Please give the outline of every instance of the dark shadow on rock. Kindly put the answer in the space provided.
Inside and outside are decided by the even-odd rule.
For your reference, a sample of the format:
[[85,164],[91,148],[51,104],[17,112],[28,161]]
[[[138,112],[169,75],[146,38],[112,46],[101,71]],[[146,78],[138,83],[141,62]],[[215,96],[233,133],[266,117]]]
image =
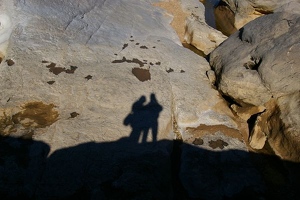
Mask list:
[[[49,155],[49,146],[43,142],[0,136],[0,200],[7,200],[19,199],[28,200],[108,200],[129,200],[133,199],[150,200],[184,200],[241,199],[297,199],[300,194],[300,168],[299,164],[281,160],[277,157],[236,150],[223,151],[217,146],[202,148],[203,143],[188,144],[181,141],[163,140],[157,141],[156,136],[158,126],[157,122],[158,116],[162,109],[153,93],[149,103],[145,105],[146,97],[142,96],[132,107],[132,113],[125,118],[124,124],[131,125],[133,129],[131,135],[112,142],[89,142],[70,147],[57,150]],[[153,141],[147,143],[145,138],[151,128],[153,136]],[[138,138],[142,135],[142,143],[138,143]]]
[[215,19],[214,10],[215,6],[217,6],[220,0],[206,0],[204,1],[205,11],[205,22],[210,26],[213,28],[216,28],[216,23]]
[[128,125],[132,126],[132,131],[130,135],[129,140],[132,142],[138,143],[139,141],[140,136],[142,136],[142,143],[146,143],[149,132],[151,131],[152,135],[152,141],[155,142],[157,141],[158,127],[158,118],[160,113],[163,109],[163,108],[158,102],[156,98],[155,94],[152,93],[150,96],[150,102],[147,104],[145,104],[146,100],[146,96],[143,96],[132,105],[132,109],[131,111],[124,120],[123,124],[127,126]]
[[12,137],[6,137],[0,136],[0,199],[20,199],[24,200],[29,199],[35,199],[34,196],[36,190],[39,184],[41,176],[44,172],[47,160],[47,155],[49,154],[50,148],[47,144],[29,139],[16,138]]
[[123,138],[117,141],[97,143],[91,142],[55,151],[47,158],[50,147],[42,142],[30,140],[17,139],[9,137],[0,137],[0,151],[1,155],[0,166],[0,191],[1,199],[43,199],[60,200],[105,199],[188,199],[297,199],[299,192],[299,163],[293,163],[281,160],[275,157],[235,150],[223,151],[211,151],[198,146],[169,140],[138,144],[134,144],[127,138]]

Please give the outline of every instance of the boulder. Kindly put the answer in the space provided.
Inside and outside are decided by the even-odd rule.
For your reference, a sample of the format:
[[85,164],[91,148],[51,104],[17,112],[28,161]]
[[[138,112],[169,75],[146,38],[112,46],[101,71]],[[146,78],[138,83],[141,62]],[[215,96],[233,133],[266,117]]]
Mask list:
[[[243,107],[251,105],[258,106],[266,106],[270,100],[274,100],[280,117],[276,119],[284,122],[284,126],[280,128],[269,126],[267,133],[258,127],[254,126],[254,136],[252,138],[251,146],[255,148],[262,148],[266,142],[262,142],[268,139],[275,152],[283,151],[289,152],[282,147],[275,145],[280,141],[286,144],[289,143],[294,144],[289,148],[294,150],[295,155],[300,153],[295,147],[295,143],[299,146],[298,138],[300,133],[298,128],[299,124],[294,116],[299,115],[299,103],[297,97],[290,98],[290,103],[297,111],[288,108],[286,103],[282,104],[286,100],[280,100],[299,94],[300,69],[296,63],[300,62],[298,54],[300,37],[298,33],[300,30],[299,24],[300,20],[299,13],[294,12],[290,12],[291,5],[287,5],[276,12],[259,18],[249,23],[232,35],[226,41],[210,54],[210,63],[216,74],[216,84],[219,90],[236,104]],[[289,159],[295,161],[300,161],[297,157],[282,152],[277,154],[285,159]],[[274,141],[268,136],[268,132],[272,132],[273,137],[279,137],[280,134],[284,139],[289,135],[287,140]],[[261,117],[264,119],[258,118],[259,124],[270,123],[268,117]],[[268,115],[273,116],[273,109],[268,108],[263,115]],[[262,109],[258,109],[257,113],[252,115],[252,119],[260,115]],[[300,4],[294,3],[293,10],[297,10]],[[292,133],[288,133],[290,129],[289,127],[294,127]],[[254,145],[254,141],[262,141]]]
[[220,1],[216,7],[215,5],[214,11],[215,21],[217,30],[221,31],[224,35],[229,36],[238,30],[237,29],[235,26],[235,16],[234,14],[227,4],[223,1]]
[[[195,1],[181,1],[182,6],[185,12],[189,13],[189,17],[186,18],[185,31],[184,39],[187,43],[192,45],[203,52],[206,56],[221,43],[227,38],[227,37],[217,30],[215,28],[213,16],[213,5],[208,3],[206,7],[198,1],[194,0]],[[210,8],[206,8],[207,6]]]
[[245,0],[247,1],[241,0],[221,0],[220,7],[218,5],[217,10],[220,8],[225,4],[226,10],[231,10],[234,14],[234,20],[231,20],[234,24],[237,29],[239,29],[249,22],[265,14],[269,14],[274,12],[275,10],[288,3],[298,2],[299,4],[299,0],[292,1],[290,2],[278,0],[267,1],[259,0]]

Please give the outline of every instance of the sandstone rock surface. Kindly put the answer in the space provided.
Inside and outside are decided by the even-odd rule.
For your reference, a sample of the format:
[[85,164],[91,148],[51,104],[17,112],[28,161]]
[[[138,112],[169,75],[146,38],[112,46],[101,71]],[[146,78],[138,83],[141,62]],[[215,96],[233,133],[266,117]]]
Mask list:
[[274,0],[269,1],[257,0],[223,0],[220,2],[224,2],[227,6],[227,9],[231,10],[234,14],[235,16],[234,21],[232,21],[237,29],[241,28],[242,27],[249,22],[265,14],[269,14],[274,12],[275,10],[288,3],[298,2],[299,4],[299,0],[288,1]]
[[[152,6],[157,0],[83,0],[64,1],[58,0],[47,1],[43,0],[3,0],[0,7],[1,11],[5,8],[7,16],[11,19],[12,31],[8,40],[5,59],[0,65],[0,196],[6,199],[188,199],[193,197],[207,199],[214,197],[222,199],[252,193],[255,198],[265,196],[264,184],[259,178],[265,179],[264,172],[269,170],[284,178],[279,181],[266,179],[269,186],[277,185],[282,193],[294,195],[294,192],[281,187],[292,181],[284,179],[285,169],[282,161],[275,162],[281,166],[266,167],[262,170],[253,167],[252,157],[261,160],[258,155],[252,155],[248,152],[247,145],[233,114],[224,100],[214,88],[214,77],[207,61],[182,46],[180,39],[170,25],[172,17],[159,8]],[[174,138],[184,140],[179,145],[173,141]],[[213,183],[219,184],[214,190],[209,190]],[[211,181],[207,175],[213,173]],[[202,187],[205,182],[209,188]],[[257,190],[252,186],[258,184]]]
[[[277,111],[279,116],[278,120],[283,122],[279,129],[270,125],[261,125],[268,122],[272,116],[261,121],[259,130],[254,131],[256,136],[264,141],[268,137],[270,144],[278,155],[285,159],[299,161],[299,157],[289,154],[285,154],[288,152],[293,152],[298,155],[299,137],[299,123],[298,118],[299,114],[299,99],[296,97],[299,93],[300,77],[299,58],[298,54],[299,50],[299,34],[300,28],[299,23],[300,17],[299,13],[289,12],[291,5],[287,5],[273,14],[261,17],[249,23],[234,34],[214,51],[210,54],[210,63],[216,72],[217,80],[217,86],[223,93],[231,98],[237,103],[242,106],[250,105],[263,106],[273,99],[277,102]],[[271,137],[287,137],[290,139],[284,140],[279,139],[273,141]],[[289,103],[291,107],[281,103],[287,101],[279,99],[288,99],[292,96]],[[264,142],[257,146],[253,140],[252,146],[256,148],[264,146]],[[269,131],[261,130],[262,126],[266,126]],[[295,3],[293,7],[297,11],[296,7],[300,5]],[[288,147],[283,147],[288,144],[292,144]],[[258,132],[263,135],[258,137]],[[284,149],[286,153],[282,152],[278,153]],[[259,128],[254,125],[254,129]],[[272,133],[273,136],[267,136]]]
[[[129,187],[136,187],[143,182],[147,182],[153,171],[164,174],[155,168],[160,166],[169,172],[170,142],[157,144],[159,140],[180,137],[188,127],[196,127],[201,124],[222,125],[237,128],[235,121],[226,112],[218,110],[216,106],[224,101],[212,86],[206,74],[211,68],[206,60],[182,46],[178,36],[170,25],[171,17],[164,14],[163,10],[153,6],[154,1],[147,0],[139,1],[132,0],[68,1],[53,0],[49,1],[25,0],[27,1],[3,1],[4,8],[11,11],[7,14],[12,22],[12,32],[8,40],[9,44],[6,50],[6,61],[0,64],[0,86],[1,90],[0,105],[0,133],[5,147],[10,147],[1,166],[1,192],[11,198],[18,198],[13,195],[35,196],[40,199],[70,197],[78,191],[86,192],[86,187],[97,188],[100,184],[99,192],[92,190],[88,194],[96,192],[99,198],[106,192],[117,188],[128,191],[133,196],[141,193],[146,194],[148,189],[151,198],[157,199],[158,193],[146,186],[131,193],[130,188],[124,189],[126,181],[136,184]],[[107,176],[96,175],[100,163],[109,157],[113,160],[103,167],[107,169],[127,162],[132,164],[107,172]],[[93,173],[99,180],[98,185],[89,185]],[[148,163],[154,163],[157,158],[157,166],[145,173]],[[25,152],[15,157],[10,157],[10,152],[19,150]],[[170,191],[168,187],[164,191],[164,199],[168,199]],[[140,164],[138,160],[146,165],[143,169],[133,167]],[[18,164],[20,156],[24,156],[24,165]],[[164,152],[161,163],[158,157],[159,152]],[[127,171],[119,180],[119,171]],[[67,186],[64,178],[73,178]],[[30,145],[25,144],[21,138],[27,138]],[[116,142],[123,138],[131,143]],[[17,187],[13,186],[17,179],[21,184]],[[99,151],[99,160],[92,164]],[[175,136],[174,124],[179,135]],[[130,161],[135,152],[137,157]],[[170,181],[168,175],[163,181]],[[1,36],[7,38],[6,31]],[[29,147],[23,148],[19,149],[19,145]],[[132,148],[131,153],[125,151]],[[33,177],[30,182],[27,177]],[[121,162],[120,157],[126,158]],[[8,188],[15,188],[14,192]],[[101,169],[99,173],[106,172]]]
[[206,18],[211,18],[205,14],[210,12],[213,16],[213,6],[209,7],[207,11],[203,4],[198,1],[182,1],[183,8],[191,14],[186,20],[185,31],[186,29],[184,38],[186,42],[194,46],[198,49],[204,52],[205,55],[209,54],[213,50],[221,43],[228,38],[219,31],[215,29],[214,25],[210,26],[206,23]]

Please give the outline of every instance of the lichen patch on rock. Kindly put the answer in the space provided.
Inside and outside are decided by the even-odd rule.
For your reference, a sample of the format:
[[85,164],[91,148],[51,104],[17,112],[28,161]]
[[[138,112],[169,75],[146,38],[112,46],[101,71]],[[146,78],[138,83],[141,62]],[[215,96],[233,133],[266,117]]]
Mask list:
[[29,102],[22,105],[18,108],[8,108],[0,110],[0,135],[10,135],[15,132],[19,136],[29,135],[28,134],[32,135],[36,128],[44,128],[51,125],[58,120],[59,112],[53,108],[55,108],[55,104],[46,104],[42,102],[38,102],[32,101],[34,102]]
[[55,122],[58,118],[58,111],[54,110],[55,107],[54,104],[45,104],[42,102],[29,102],[22,106],[21,105],[22,111],[12,116],[12,119],[14,123],[19,123],[23,125],[25,127],[29,127],[31,126],[39,128],[44,128],[47,126],[49,126]]

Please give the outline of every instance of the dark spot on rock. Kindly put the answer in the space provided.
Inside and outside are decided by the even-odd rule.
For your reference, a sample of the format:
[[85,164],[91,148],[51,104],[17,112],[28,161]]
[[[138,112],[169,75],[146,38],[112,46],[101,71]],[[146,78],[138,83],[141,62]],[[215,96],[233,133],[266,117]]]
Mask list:
[[49,68],[49,72],[51,72],[56,75],[57,75],[63,72],[70,74],[73,74],[78,67],[74,66],[70,66],[70,69],[68,69],[61,67],[56,67],[56,63],[53,63],[53,62],[45,67]]
[[146,64],[146,63],[139,60],[139,59],[134,58],[133,57],[132,62],[140,65],[141,68],[142,66],[143,68],[144,64]]
[[135,75],[139,81],[140,80],[142,82],[149,80],[151,80],[151,75],[148,69],[134,68],[132,70],[133,75]]
[[150,65],[154,65],[151,61],[150,64]]
[[43,60],[42,63],[49,63],[49,61]]
[[7,102],[9,102],[11,99],[12,98],[8,98]]
[[262,61],[262,59],[258,58],[258,59],[251,57],[251,61],[249,61],[243,64],[243,66],[247,69],[254,70],[258,71],[258,69]]
[[113,60],[112,63],[120,63],[127,62],[126,58],[124,57],[123,56],[122,60]]
[[139,45],[141,43],[137,43],[134,45]]
[[134,40],[129,40],[130,42],[134,42]]
[[194,7],[197,8],[199,7]]
[[134,58],[131,60],[125,59],[127,58],[123,57],[122,60],[115,60],[111,62],[114,63],[121,63],[125,62],[130,63],[135,63],[140,65],[140,67],[143,67],[145,63],[141,61],[138,59]]
[[253,62],[249,62],[251,61],[248,62],[243,64],[243,66],[247,69],[252,69],[255,65],[255,63]]
[[54,84],[56,82],[54,81],[48,81],[47,83],[50,85]]
[[168,73],[173,72],[175,71],[171,68],[165,71]]
[[89,75],[84,78],[87,80],[89,80],[93,78],[91,77],[93,76]]
[[152,48],[156,48],[154,45]]
[[70,69],[66,69],[65,72],[69,74],[73,74],[78,67],[76,66],[70,66]]
[[133,38],[133,36],[130,36],[130,38]]
[[128,44],[126,43],[125,43],[122,48],[123,51],[127,46],[128,48]]
[[214,149],[218,148],[222,149],[226,146],[228,146],[228,143],[227,143],[220,139],[219,139],[215,141],[212,141],[214,140],[209,141],[209,146]]
[[114,54],[116,56],[119,54]]
[[180,70],[180,73],[185,73],[185,70]]
[[141,49],[148,49],[148,47],[143,45],[144,46],[140,46]]
[[70,118],[74,118],[78,116],[80,114],[76,112],[72,112],[71,114],[70,112]]
[[52,63],[48,65],[45,67],[49,68],[49,72],[51,72],[56,75],[57,75],[65,71],[65,68],[60,67],[56,67],[56,64],[54,63]]
[[160,42],[160,40],[157,40],[157,42]]
[[161,62],[157,62],[154,64],[159,65],[161,64]]
[[203,145],[204,142],[203,139],[199,138],[195,138],[195,140],[193,142],[194,145]]
[[11,66],[15,64],[15,62],[11,59],[7,59],[6,62],[8,66]]

